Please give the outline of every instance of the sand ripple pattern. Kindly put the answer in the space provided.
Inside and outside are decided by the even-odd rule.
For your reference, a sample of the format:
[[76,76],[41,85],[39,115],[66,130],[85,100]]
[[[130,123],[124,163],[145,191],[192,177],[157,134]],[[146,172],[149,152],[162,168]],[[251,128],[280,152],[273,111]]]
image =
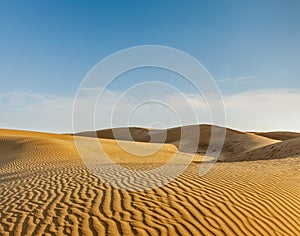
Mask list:
[[[246,162],[217,163],[209,173],[203,177],[198,176],[200,162],[193,162],[184,173],[174,181],[163,187],[140,192],[132,192],[112,187],[100,180],[86,169],[76,151],[72,138],[58,136],[16,136],[2,134],[0,138],[1,142],[11,143],[9,149],[2,149],[0,167],[0,235],[296,235],[300,235],[300,178],[299,174],[300,164],[300,158]],[[143,163],[130,163],[128,167],[138,169],[144,169]],[[123,179],[125,183],[135,179]]]

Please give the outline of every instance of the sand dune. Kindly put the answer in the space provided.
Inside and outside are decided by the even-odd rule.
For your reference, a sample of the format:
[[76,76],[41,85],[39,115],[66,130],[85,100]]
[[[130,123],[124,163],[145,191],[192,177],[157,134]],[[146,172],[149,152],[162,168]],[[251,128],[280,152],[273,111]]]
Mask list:
[[[135,192],[114,188],[101,181],[87,170],[77,152],[72,136],[20,131],[0,130],[0,235],[10,235],[10,231],[17,235],[300,235],[300,210],[299,205],[300,197],[300,158],[292,158],[245,162],[216,163],[211,171],[203,177],[198,176],[199,166],[207,164],[199,162],[192,162],[187,169],[179,178],[163,187],[145,191]],[[129,168],[142,169],[156,166],[169,160],[170,156],[176,149],[174,145],[163,145],[162,150],[148,157],[141,158],[128,154],[118,147],[116,141],[100,139],[108,155],[118,163]],[[233,139],[231,145],[236,143],[250,155],[268,154],[271,149],[286,152],[298,145],[298,141],[282,142],[260,147],[268,143],[269,139],[260,138],[252,134],[245,134],[230,130],[227,135]],[[136,148],[143,150],[143,144],[125,142],[125,145],[140,145]],[[88,143],[90,138],[82,137]],[[156,148],[150,144],[146,148]],[[119,175],[111,169],[113,175]]]
[[254,134],[255,134],[269,138],[277,140],[281,140],[282,141],[295,138],[300,138],[300,133],[292,132],[254,132]]
[[276,159],[285,158],[296,157],[300,156],[300,138],[292,138],[294,139],[289,139],[282,142],[280,142],[265,146],[258,148],[255,149],[242,154],[243,155],[238,155],[231,159],[230,161],[246,161],[261,160]]
[[[165,130],[151,130],[137,127],[108,129],[95,132],[84,132],[76,134],[77,135],[89,137],[94,137],[110,139],[131,140],[142,142],[162,143],[174,144],[180,151],[189,152],[189,148],[184,146],[179,147],[179,143],[181,139],[181,133],[184,132],[188,134],[190,131],[191,135],[185,135],[183,142],[187,144],[194,142],[194,138],[192,133],[195,129],[199,129],[199,133],[200,135],[197,152],[203,154],[205,153],[211,140],[211,135],[212,129],[217,133],[225,130],[226,134],[222,151],[219,161],[230,161],[232,157],[247,152],[256,148],[279,142],[279,141],[250,133],[242,132],[235,130],[216,126],[206,125],[191,125],[189,126],[172,128]],[[217,142],[221,141],[217,137],[213,142]]]

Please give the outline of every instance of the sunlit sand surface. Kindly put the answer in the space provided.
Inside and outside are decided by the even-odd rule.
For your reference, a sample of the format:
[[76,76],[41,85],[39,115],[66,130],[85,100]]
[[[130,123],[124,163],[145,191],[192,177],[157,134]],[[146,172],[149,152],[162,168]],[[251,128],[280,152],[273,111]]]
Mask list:
[[[201,153],[195,156],[186,170],[174,181],[162,187],[138,192],[115,188],[101,181],[86,168],[76,149],[73,136],[8,130],[0,130],[0,235],[202,235],[300,235],[300,170],[299,139],[271,139],[257,134],[229,132],[225,142],[223,162],[217,162],[207,174],[201,177],[198,174],[200,166],[210,164],[203,162],[203,157]],[[175,135],[175,139],[166,144],[150,144],[121,141],[125,147],[133,148],[141,153],[155,150],[158,146],[162,148],[157,152],[144,157],[140,157],[127,153],[118,145],[116,140],[102,139],[100,141],[106,154],[115,162],[130,169],[139,170],[151,169],[169,162],[177,151]],[[80,137],[88,143],[92,138]]]

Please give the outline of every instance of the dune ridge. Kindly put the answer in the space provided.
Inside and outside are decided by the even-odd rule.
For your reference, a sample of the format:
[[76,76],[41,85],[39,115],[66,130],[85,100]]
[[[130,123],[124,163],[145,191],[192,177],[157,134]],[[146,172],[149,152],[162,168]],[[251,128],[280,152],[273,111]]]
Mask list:
[[[160,188],[145,191],[135,192],[115,188],[103,182],[86,169],[77,152],[72,136],[20,131],[0,130],[0,235],[7,235],[40,235],[202,235],[300,235],[300,210],[299,206],[300,194],[300,158],[277,159],[260,161],[216,163],[210,172],[202,178],[198,176],[199,166],[206,163],[192,162],[184,173],[174,181]],[[142,170],[145,166],[145,160],[124,153],[114,140],[100,139],[109,153],[116,162],[128,167]],[[150,157],[156,161],[148,161],[147,166],[154,167],[161,162],[167,161],[168,155],[177,150],[167,145],[162,150]],[[252,149],[257,146],[256,140],[248,145],[243,144],[242,148],[251,152],[262,150],[266,152],[271,148],[269,145]],[[279,151],[284,142],[272,143]],[[289,146],[297,145],[296,141],[290,141]],[[123,179],[125,183],[135,179]],[[243,135],[235,132],[231,135]],[[88,142],[89,138],[81,137]],[[249,135],[255,140],[256,136]]]
[[252,133],[258,135],[273,139],[277,140],[281,140],[282,141],[295,138],[299,138],[300,137],[300,133],[294,132],[289,132],[283,131],[279,132],[273,131],[275,132],[254,132]]
[[[288,140],[296,137],[300,137],[299,133],[283,132],[259,133],[243,132],[223,127],[208,125],[189,125],[191,126],[178,127],[162,130],[156,129],[154,130],[137,127],[107,129],[103,130],[82,132],[74,135],[89,137],[94,137],[108,139],[129,140],[139,142],[164,143],[175,145],[179,151],[189,152],[189,150],[183,146],[179,147],[179,143],[181,138],[181,132],[183,128],[185,133],[199,128],[200,136],[197,151],[197,153],[204,155],[210,142],[212,129],[217,133],[225,130],[226,134],[223,147],[218,161],[225,162],[241,161],[262,160],[277,158],[285,158],[298,155],[300,151],[300,145],[296,145],[298,141],[293,141],[294,145],[291,144]],[[266,150],[269,148],[261,149],[258,151],[253,151],[253,150],[274,144],[274,147],[270,146],[270,149],[274,148],[273,152]],[[193,142],[192,134],[191,137],[184,137],[186,143]],[[280,150],[278,149],[285,150],[273,155],[272,153]],[[214,142],[219,142],[218,136]]]

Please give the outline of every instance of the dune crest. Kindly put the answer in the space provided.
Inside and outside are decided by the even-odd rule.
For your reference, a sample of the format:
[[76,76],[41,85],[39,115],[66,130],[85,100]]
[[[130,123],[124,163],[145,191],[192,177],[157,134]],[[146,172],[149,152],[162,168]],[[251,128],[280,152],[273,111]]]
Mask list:
[[[243,132],[227,128],[209,125],[191,125],[189,126],[172,128],[165,130],[154,129],[154,130],[137,127],[107,129],[103,130],[82,132],[74,135],[89,137],[95,137],[107,139],[129,140],[139,142],[163,143],[175,145],[179,151],[189,152],[189,150],[183,146],[179,147],[179,145],[181,138],[181,129],[185,129],[185,132],[190,130],[199,129],[200,136],[197,151],[197,153],[204,155],[206,152],[210,142],[212,129],[216,132],[221,132],[225,130],[226,134],[223,147],[218,161],[225,162],[242,161],[261,160],[282,158],[286,158],[296,156],[300,150],[300,145],[291,145],[287,140],[297,137],[300,137],[300,133],[283,132],[261,133],[257,133]],[[275,155],[271,155],[267,150],[269,148],[252,151],[256,149],[275,144],[274,152],[278,146],[278,148],[284,150]],[[183,142],[188,143],[193,141],[193,138],[187,136]],[[220,142],[218,137],[212,142]]]
[[282,141],[295,138],[300,138],[300,133],[292,132],[253,132],[254,134],[269,138],[277,140],[281,140]]

